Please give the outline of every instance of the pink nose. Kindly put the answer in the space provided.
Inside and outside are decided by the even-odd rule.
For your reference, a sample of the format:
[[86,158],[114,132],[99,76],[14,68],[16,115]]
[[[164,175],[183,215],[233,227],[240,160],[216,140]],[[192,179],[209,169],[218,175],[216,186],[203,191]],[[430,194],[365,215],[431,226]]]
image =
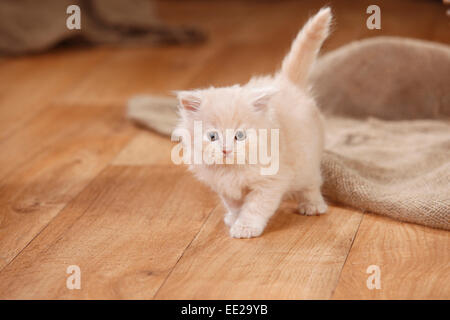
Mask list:
[[223,154],[225,155],[232,152],[230,151],[232,150],[229,150],[223,149]]

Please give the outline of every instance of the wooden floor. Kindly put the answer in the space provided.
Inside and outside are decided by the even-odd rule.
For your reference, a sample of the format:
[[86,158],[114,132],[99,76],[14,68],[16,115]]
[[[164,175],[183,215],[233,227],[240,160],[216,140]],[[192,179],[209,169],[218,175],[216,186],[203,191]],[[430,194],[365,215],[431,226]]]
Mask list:
[[[198,46],[152,48],[128,48],[62,49],[41,55],[0,59],[0,299],[83,299],[90,298],[109,299],[266,298],[283,299],[387,299],[450,299],[450,237],[448,232],[400,222],[333,205],[326,216],[308,217],[297,215],[289,203],[279,210],[262,237],[248,240],[230,239],[222,220],[224,210],[216,195],[192,178],[185,168],[173,165],[170,160],[171,142],[166,138],[136,127],[124,118],[124,106],[127,98],[136,93],[152,93],[167,94],[170,90],[243,82],[253,74],[275,71],[299,27],[323,3],[247,1],[208,2],[204,1],[167,1],[159,4],[163,20],[176,25],[186,24],[202,28],[209,36],[209,42]],[[450,43],[450,18],[445,16],[445,7],[438,1],[382,1],[382,30],[371,31],[365,28],[365,9],[371,3],[363,1],[331,1],[336,15],[335,31],[323,49],[328,51],[352,40],[379,35],[399,35]],[[68,290],[66,268],[75,264],[81,269],[81,290]],[[369,276],[366,271],[370,265],[380,266],[381,289],[369,290],[366,283]]]

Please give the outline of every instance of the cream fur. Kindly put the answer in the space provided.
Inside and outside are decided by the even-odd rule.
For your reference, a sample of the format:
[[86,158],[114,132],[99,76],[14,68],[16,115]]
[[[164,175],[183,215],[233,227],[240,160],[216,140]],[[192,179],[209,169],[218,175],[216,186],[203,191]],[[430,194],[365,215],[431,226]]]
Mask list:
[[[276,211],[283,198],[292,194],[300,197],[299,212],[308,215],[325,213],[327,208],[320,191],[322,182],[320,168],[324,137],[322,119],[313,98],[305,88],[305,81],[322,43],[327,36],[331,19],[331,12],[329,8],[324,8],[307,23],[294,41],[291,51],[284,60],[282,70],[277,75],[251,79],[246,85],[178,92],[180,108],[180,122],[178,128],[188,129],[193,135],[194,121],[202,121],[203,131],[215,130],[221,134],[219,140],[213,142],[203,139],[202,147],[207,150],[219,151],[223,148],[231,152],[223,157],[234,157],[237,153],[236,144],[233,139],[225,139],[225,129],[279,129],[279,171],[273,175],[260,175],[260,164],[236,164],[232,165],[220,164],[192,164],[190,168],[198,178],[219,194],[228,211],[225,217],[225,222],[230,228],[230,236],[237,238],[247,238],[259,236],[263,231],[269,219]],[[200,151],[193,145],[192,157]]]

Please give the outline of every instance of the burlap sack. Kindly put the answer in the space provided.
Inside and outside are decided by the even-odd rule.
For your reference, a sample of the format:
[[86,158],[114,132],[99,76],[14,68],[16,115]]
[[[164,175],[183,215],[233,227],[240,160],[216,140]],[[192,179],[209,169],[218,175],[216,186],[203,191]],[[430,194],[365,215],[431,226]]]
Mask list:
[[[450,49],[446,46],[425,42],[394,38],[375,38],[350,44],[326,55],[319,60],[311,76],[315,94],[326,117],[327,142],[322,164],[324,180],[323,193],[328,199],[366,211],[378,213],[400,220],[450,230],[450,95]],[[176,98],[141,96],[129,100],[128,117],[165,135],[169,136],[176,122]]]
[[[19,54],[44,51],[62,42],[81,42],[91,44],[146,44],[196,42],[204,38],[202,34],[196,30],[183,28],[171,28],[161,23],[157,20],[154,8],[151,0],[13,0],[1,0],[0,5],[0,54]],[[69,16],[66,11],[69,5],[79,5],[81,13],[81,30],[69,30],[66,25],[66,20]]]

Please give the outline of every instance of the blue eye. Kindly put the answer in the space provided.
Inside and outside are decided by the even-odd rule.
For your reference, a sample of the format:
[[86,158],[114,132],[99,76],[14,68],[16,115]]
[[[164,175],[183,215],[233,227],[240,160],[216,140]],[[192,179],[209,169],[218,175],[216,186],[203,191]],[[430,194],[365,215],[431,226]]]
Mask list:
[[246,134],[245,131],[241,130],[237,130],[235,134],[235,140],[240,141],[244,140],[246,138]]
[[219,137],[217,132],[215,131],[210,131],[212,132],[208,132],[207,137],[208,135],[208,139],[211,141],[215,141],[218,140]]

